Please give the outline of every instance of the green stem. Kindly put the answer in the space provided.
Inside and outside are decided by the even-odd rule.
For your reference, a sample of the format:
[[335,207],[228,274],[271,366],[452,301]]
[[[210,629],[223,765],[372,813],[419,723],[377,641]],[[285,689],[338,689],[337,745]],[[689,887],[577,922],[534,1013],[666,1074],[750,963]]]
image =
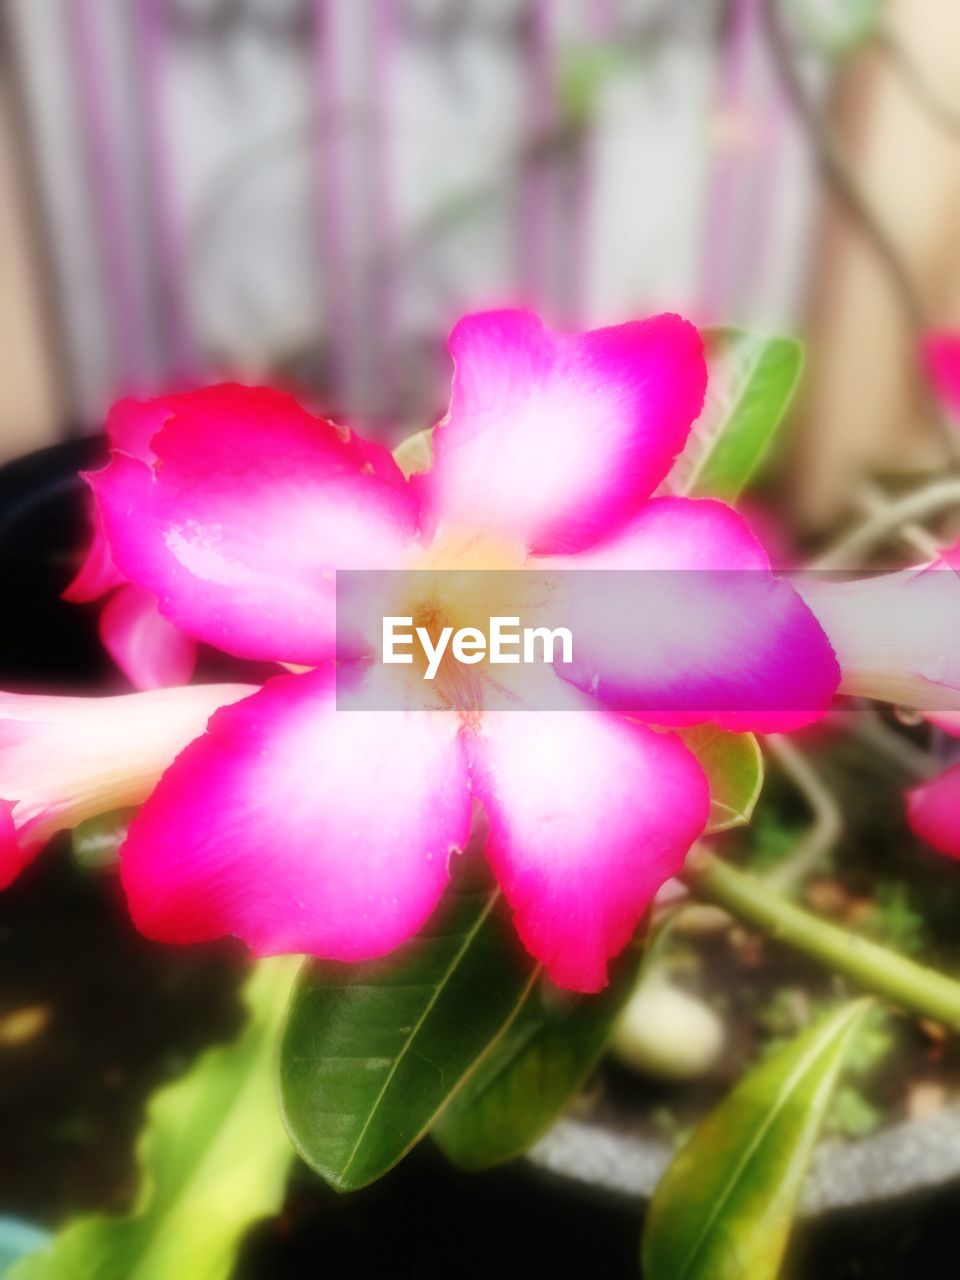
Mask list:
[[742,922],[814,958],[829,969],[901,1007],[960,1032],[960,982],[918,964],[879,945],[804,911],[753,877],[738,870],[710,853],[696,849],[689,859],[682,878],[695,894],[720,906]]

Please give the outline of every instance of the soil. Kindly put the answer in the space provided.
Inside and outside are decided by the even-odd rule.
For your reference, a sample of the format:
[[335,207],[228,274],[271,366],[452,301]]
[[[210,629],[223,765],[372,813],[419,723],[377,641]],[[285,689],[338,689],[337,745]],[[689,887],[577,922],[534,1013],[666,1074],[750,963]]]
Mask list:
[[[112,876],[80,867],[62,839],[46,850],[0,901],[0,1127],[5,1155],[0,1164],[0,1212],[52,1226],[77,1211],[125,1209],[135,1193],[134,1146],[146,1098],[161,1082],[171,1079],[207,1044],[231,1037],[240,1020],[237,992],[245,964],[240,949],[230,944],[184,949],[151,945],[133,931]],[[346,1198],[333,1195],[302,1167],[295,1172],[285,1214],[250,1233],[237,1272],[245,1280],[349,1271],[352,1276],[636,1276],[640,1208],[551,1178],[521,1164],[469,1178],[449,1168],[428,1141],[379,1185]],[[85,525],[79,491],[66,478],[98,453],[97,443],[72,445],[26,460],[0,472],[0,559],[6,623],[0,637],[0,687],[78,689],[97,687],[108,671],[96,639],[94,610],[63,605],[58,598]],[[839,733],[818,747],[821,766],[848,800],[851,828],[817,882],[821,902],[847,923],[921,947],[924,961],[960,973],[960,868],[919,849],[906,834],[898,801],[903,783]],[[732,1048],[712,1076],[691,1086],[642,1080],[610,1060],[593,1086],[591,1106],[642,1132],[683,1134],[753,1059],[820,1003],[843,993],[816,967],[782,948],[734,932],[683,942],[692,960],[685,982],[724,1013]],[[960,1188],[947,1189],[900,1205],[834,1216],[802,1228],[794,1244],[788,1273],[800,1280],[890,1280],[938,1263],[953,1240]],[[887,1053],[865,1071],[857,1087],[883,1123],[907,1115],[919,1083],[928,1087],[927,1106],[960,1093],[960,1055],[932,1028],[901,1019]],[[764,801],[768,830],[805,819],[786,786],[772,777]],[[880,884],[904,887],[897,910],[876,901]],[[750,858],[747,842],[735,835],[727,841],[732,856]]]

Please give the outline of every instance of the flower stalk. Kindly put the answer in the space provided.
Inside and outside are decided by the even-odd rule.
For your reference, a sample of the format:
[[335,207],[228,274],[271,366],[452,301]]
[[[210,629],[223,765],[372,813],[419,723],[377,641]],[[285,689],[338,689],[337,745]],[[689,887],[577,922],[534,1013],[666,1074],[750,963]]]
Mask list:
[[842,976],[898,1006],[934,1020],[954,1031],[960,1031],[960,982],[921,965],[863,937],[817,917],[799,907],[754,878],[705,850],[695,849],[688,860],[682,878],[695,895],[720,906],[743,923],[807,955]]

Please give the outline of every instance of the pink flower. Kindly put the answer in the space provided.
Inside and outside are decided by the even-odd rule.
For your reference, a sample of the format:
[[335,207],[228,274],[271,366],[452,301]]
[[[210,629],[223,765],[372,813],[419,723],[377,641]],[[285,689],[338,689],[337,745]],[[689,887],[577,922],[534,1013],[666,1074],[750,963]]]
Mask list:
[[[951,857],[960,859],[960,763],[947,769],[927,782],[910,789],[907,794],[907,816],[910,827],[917,836],[938,851]],[[954,737],[960,737],[960,715],[931,717],[931,721]]]
[[[75,603],[88,603],[110,595],[99,619],[99,637],[113,660],[134,687],[145,691],[184,683],[192,676],[196,660],[196,644],[161,616],[154,595],[128,582],[115,566],[99,515],[95,517],[93,539],[80,569],[63,593],[64,598]],[[172,413],[178,398],[170,397],[145,403],[132,400],[119,401],[112,409],[105,425],[110,447],[151,463],[150,440]]]
[[[791,587],[773,576],[763,551],[737,513],[716,501],[650,497],[667,474],[703,402],[705,371],[699,335],[682,319],[669,315],[579,335],[557,335],[525,311],[467,317],[449,341],[456,368],[450,409],[433,433],[433,467],[407,481],[388,451],[307,413],[285,394],[229,386],[141,408],[143,433],[135,449],[116,442],[110,466],[90,478],[111,563],[125,580],[151,596],[174,628],[235,655],[309,670],[273,676],[256,694],[215,712],[205,732],[176,758],[134,820],[121,855],[123,882],[135,923],[152,938],[185,943],[234,933],[259,954],[301,952],[349,961],[382,955],[415,933],[432,913],[447,881],[450,855],[466,845],[477,801],[489,820],[485,850],[527,948],[559,984],[589,992],[605,984],[607,961],[625,945],[657,888],[677,871],[706,822],[710,796],[702,769],[675,733],[653,729],[626,712],[669,703],[689,719],[735,728],[789,729],[817,717],[830,703],[840,672],[821,628]],[[643,659],[633,668],[598,635],[553,712],[491,712],[455,701],[449,711],[336,711],[334,573],[338,568],[528,567],[542,563],[558,568],[749,569],[754,583],[748,616],[715,590],[677,655],[639,644]]]
[[[940,852],[960,859],[960,765],[948,769],[928,782],[913,788],[907,794],[907,820],[915,834]],[[955,421],[960,421],[960,333],[939,329],[924,335],[921,351],[922,362],[932,388]],[[948,709],[927,718],[950,735],[960,737],[960,711]],[[960,542],[942,553],[942,565],[960,571]],[[951,618],[947,633],[952,651],[957,633],[956,619]],[[960,700],[953,706],[960,707]]]
[[955,642],[960,630],[960,579],[951,560],[956,552],[943,552],[940,560],[901,570],[844,581],[830,581],[821,574],[799,577],[794,584],[830,638],[842,669],[841,693],[902,705],[926,714],[948,714],[960,711],[960,649]]
[[960,422],[960,333],[946,330],[933,330],[924,335],[921,348],[921,358],[925,372],[935,393],[955,422]]
[[[907,814],[910,827],[916,835],[937,850],[951,857],[960,858],[960,765],[954,765],[924,784],[912,788],[907,794]],[[927,720],[953,737],[960,737],[960,711],[946,711],[941,713],[928,715]],[[960,542],[941,552],[941,566],[953,572],[955,590],[960,596],[960,582],[955,579],[960,566]],[[957,631],[955,626],[950,626],[948,633],[952,647]]]
[[[955,640],[960,631],[960,543],[941,552],[937,560],[896,572],[841,583],[816,580],[800,584],[801,592],[829,635],[843,667],[842,692],[900,704],[924,715],[927,720],[951,735],[960,738],[960,651]],[[959,764],[907,792],[907,817],[913,833],[939,851],[960,859],[960,768]]]
[[144,801],[171,762],[204,728],[212,711],[255,692],[254,686],[222,684],[104,698],[85,698],[0,693],[0,848],[0,888],[7,887],[51,836],[109,809],[135,805]]

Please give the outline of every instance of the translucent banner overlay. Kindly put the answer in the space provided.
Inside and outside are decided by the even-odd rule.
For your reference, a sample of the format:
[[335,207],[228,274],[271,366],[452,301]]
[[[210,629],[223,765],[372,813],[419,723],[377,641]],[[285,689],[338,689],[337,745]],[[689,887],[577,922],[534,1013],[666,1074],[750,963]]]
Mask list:
[[960,581],[952,568],[934,568],[847,578],[809,571],[773,574],[765,570],[508,570],[341,571],[337,575],[337,706],[345,710],[453,709],[466,716],[488,710],[594,710],[597,701],[663,724],[693,723],[719,713],[812,716],[825,708],[825,688],[837,684],[833,649],[843,671],[842,693],[899,701],[922,713],[960,710]]

